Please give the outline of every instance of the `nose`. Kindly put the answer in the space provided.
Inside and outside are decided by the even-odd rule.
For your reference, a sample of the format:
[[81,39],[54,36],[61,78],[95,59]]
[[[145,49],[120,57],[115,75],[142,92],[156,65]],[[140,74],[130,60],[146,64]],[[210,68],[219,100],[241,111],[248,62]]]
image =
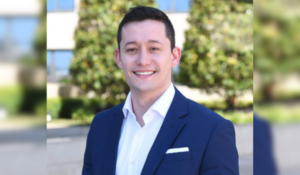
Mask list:
[[146,48],[143,48],[143,46],[140,50],[138,57],[137,61],[136,59],[136,64],[140,66],[143,66],[148,65],[152,62],[151,61],[150,55]]

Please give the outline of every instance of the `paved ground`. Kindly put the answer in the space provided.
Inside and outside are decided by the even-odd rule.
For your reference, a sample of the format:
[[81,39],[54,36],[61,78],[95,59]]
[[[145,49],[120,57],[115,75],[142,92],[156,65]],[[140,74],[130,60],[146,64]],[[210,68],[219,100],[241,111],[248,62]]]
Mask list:
[[53,138],[47,139],[47,158],[48,162],[47,167],[48,175],[77,175],[81,174],[81,171],[83,163],[83,156],[84,154],[86,137],[80,136],[82,137],[71,137],[57,138]]
[[41,175],[46,174],[47,162],[46,156],[47,150],[47,146],[45,140],[46,136],[46,132],[47,132],[45,128],[39,128],[37,129],[25,129],[10,131],[4,131],[0,132],[0,175]]
[[278,173],[280,175],[300,175],[300,125],[298,124],[288,124],[286,125],[275,125],[271,128],[273,133],[274,157],[277,165]]

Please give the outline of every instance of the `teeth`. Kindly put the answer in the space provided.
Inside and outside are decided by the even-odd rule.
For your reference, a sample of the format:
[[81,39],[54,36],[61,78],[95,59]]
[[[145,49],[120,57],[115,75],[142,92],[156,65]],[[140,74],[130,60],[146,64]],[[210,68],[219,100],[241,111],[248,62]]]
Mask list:
[[135,72],[135,74],[142,75],[150,75],[154,73],[155,72]]

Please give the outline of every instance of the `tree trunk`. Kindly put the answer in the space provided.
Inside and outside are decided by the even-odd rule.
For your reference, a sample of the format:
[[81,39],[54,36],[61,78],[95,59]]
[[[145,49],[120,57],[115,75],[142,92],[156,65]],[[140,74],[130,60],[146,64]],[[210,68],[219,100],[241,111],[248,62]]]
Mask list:
[[231,97],[227,97],[226,102],[229,110],[233,110],[235,107],[235,102],[236,96],[229,96]]
[[273,89],[274,85],[273,83],[269,83],[265,85],[262,87],[262,90],[263,100],[268,102],[274,100],[274,94]]

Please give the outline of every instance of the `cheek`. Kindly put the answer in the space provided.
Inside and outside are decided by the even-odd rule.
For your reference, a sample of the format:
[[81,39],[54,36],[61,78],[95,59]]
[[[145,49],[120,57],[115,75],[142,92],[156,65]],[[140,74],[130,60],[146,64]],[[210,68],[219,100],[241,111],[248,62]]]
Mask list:
[[166,64],[171,65],[172,63],[173,58],[171,54],[167,53],[169,54],[164,53],[162,54],[154,55],[153,58],[157,64],[161,65],[165,65],[166,67]]
[[129,61],[125,62],[123,60],[122,65],[123,71],[127,73],[127,72],[132,70],[132,65],[131,67],[132,63],[128,62]]
[[168,57],[163,58],[165,59],[160,59],[158,62],[158,63],[162,69],[163,68],[166,69],[166,68],[170,68],[171,70],[173,62],[172,61],[172,56],[171,58],[168,54]]

